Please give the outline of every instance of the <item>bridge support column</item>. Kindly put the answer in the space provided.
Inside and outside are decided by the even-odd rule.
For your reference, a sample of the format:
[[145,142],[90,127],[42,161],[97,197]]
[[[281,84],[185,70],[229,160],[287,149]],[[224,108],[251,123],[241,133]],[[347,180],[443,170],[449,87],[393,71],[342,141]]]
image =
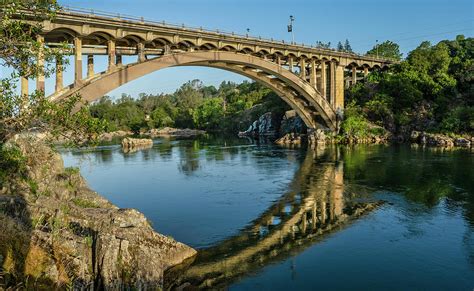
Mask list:
[[29,89],[28,78],[22,76],[20,82],[21,80],[21,96],[24,98],[29,95]]
[[82,41],[83,40],[78,37],[74,37],[75,55],[75,79],[74,84],[77,85],[81,83],[82,81]]
[[88,78],[92,78],[93,77],[95,73],[94,72],[94,56],[91,54],[87,56],[87,76]]
[[326,67],[327,65],[325,60],[322,60],[320,64],[321,66],[321,78],[320,91],[322,96],[326,99],[327,99],[327,74]]
[[339,109],[343,110],[344,108],[344,66],[336,65],[335,63],[335,73],[334,80],[335,78],[335,83],[334,88],[335,86],[335,92],[334,107],[337,111]]
[[61,57],[57,57],[56,60],[56,79],[55,88],[55,92],[57,92],[63,89],[63,68],[62,59]]
[[330,61],[329,65],[330,65],[329,71],[330,81],[329,79],[330,87],[329,98],[329,102],[335,109],[334,102],[335,104],[336,90],[336,82],[335,78],[336,76],[335,71],[336,65],[334,61]]
[[304,80],[306,80],[306,66],[305,59],[303,58],[301,58],[300,63],[300,77]]
[[316,86],[317,82],[316,67],[316,62],[313,58],[313,60],[311,60],[310,79],[310,82],[311,86],[317,89]]
[[111,40],[108,40],[108,45],[107,49],[108,53],[108,67],[107,71],[111,71],[115,69],[116,67],[116,63],[115,65],[116,59],[116,55],[115,40]]
[[39,36],[38,35],[37,40],[40,46],[37,59],[37,63],[38,69],[39,71],[37,75],[36,90],[44,92],[45,88],[44,64],[44,54],[43,52],[44,38],[43,36]]
[[357,69],[354,65],[352,68],[352,85],[355,85],[357,82]]
[[276,58],[276,62],[280,67],[281,65],[281,58],[278,54]]
[[317,217],[317,212],[316,203],[318,202],[315,202],[312,206],[312,228],[313,230],[316,229]]
[[293,69],[294,65],[293,62],[293,58],[291,57],[289,57],[288,62],[289,67],[289,71],[293,73]]
[[369,72],[368,67],[364,67],[364,78],[366,78]]
[[138,58],[138,62],[144,62],[146,60],[145,55],[144,48],[144,44],[145,43],[141,42],[140,43],[139,42],[137,46]]
[[123,63],[122,62],[122,55],[116,55],[116,66],[118,67],[122,67]]

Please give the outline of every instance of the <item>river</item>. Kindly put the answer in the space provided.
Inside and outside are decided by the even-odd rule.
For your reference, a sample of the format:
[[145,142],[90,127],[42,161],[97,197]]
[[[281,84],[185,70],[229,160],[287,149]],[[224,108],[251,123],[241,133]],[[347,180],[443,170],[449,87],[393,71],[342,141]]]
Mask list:
[[144,213],[157,231],[198,249],[198,256],[190,266],[182,266],[167,273],[165,285],[169,287],[191,284],[199,287],[226,288],[233,290],[268,290],[359,289],[410,290],[417,289],[440,290],[472,290],[474,286],[474,153],[467,150],[446,151],[401,145],[381,146],[330,147],[314,150],[281,148],[271,144],[230,137],[206,136],[194,139],[155,139],[153,148],[125,155],[118,144],[106,145],[91,149],[62,150],[65,166],[78,166],[90,187],[121,208],[135,208]]

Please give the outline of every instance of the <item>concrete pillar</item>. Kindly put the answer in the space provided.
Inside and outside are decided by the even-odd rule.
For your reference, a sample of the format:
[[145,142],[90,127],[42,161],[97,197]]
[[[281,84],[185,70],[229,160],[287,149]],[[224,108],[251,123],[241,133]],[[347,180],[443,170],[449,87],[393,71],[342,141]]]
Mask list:
[[330,81],[330,85],[329,100],[330,104],[334,104],[334,102],[336,94],[336,88],[335,73],[335,69],[336,65],[334,61],[330,61],[329,66],[330,64],[329,74],[330,78],[329,83]]
[[357,82],[357,69],[354,65],[352,68],[352,85],[355,85]]
[[277,55],[276,59],[276,63],[280,66],[281,66],[281,59],[280,55]]
[[336,110],[339,109],[344,109],[344,66],[336,65],[335,76],[335,92],[334,107]]
[[304,58],[301,58],[300,63],[300,77],[304,80],[306,80],[306,63]]
[[369,72],[368,67],[364,67],[364,72],[363,70],[364,74],[364,78],[366,78]]
[[320,64],[321,66],[321,85],[320,91],[322,96],[326,99],[327,99],[327,76],[326,65],[326,61],[324,60],[322,60]]
[[167,43],[164,47],[164,49],[163,54],[166,55],[171,53],[171,49],[169,45]]
[[289,71],[293,72],[293,68],[294,66],[293,62],[293,58],[290,56],[288,60],[289,66]]
[[38,34],[37,39],[37,40],[40,46],[37,59],[38,73],[37,75],[36,90],[44,92],[45,88],[44,64],[44,51],[43,53],[44,37],[39,35]]
[[22,97],[28,96],[29,95],[28,78],[27,78],[23,76],[21,78],[21,93]]
[[94,70],[94,56],[91,54],[87,56],[87,78],[91,78],[95,75]]
[[122,55],[116,55],[116,63],[117,67],[122,67],[123,63],[122,62]]
[[75,50],[74,48],[75,54],[75,79],[74,84],[76,85],[81,83],[82,81],[82,41],[79,37],[75,37],[74,40],[74,44]]
[[311,60],[310,77],[310,83],[312,87],[316,88],[317,79],[316,72],[316,62],[313,58],[313,60]]
[[111,39],[112,40],[108,40],[108,49],[107,47],[108,53],[108,67],[107,71],[111,71],[116,68],[116,55],[115,40]]
[[63,89],[63,62],[61,57],[57,57],[56,60],[56,79],[55,88],[55,92],[57,92]]
[[144,44],[145,43],[141,42],[140,43],[139,42],[137,46],[138,58],[138,62],[144,62],[146,60],[145,55],[144,48]]

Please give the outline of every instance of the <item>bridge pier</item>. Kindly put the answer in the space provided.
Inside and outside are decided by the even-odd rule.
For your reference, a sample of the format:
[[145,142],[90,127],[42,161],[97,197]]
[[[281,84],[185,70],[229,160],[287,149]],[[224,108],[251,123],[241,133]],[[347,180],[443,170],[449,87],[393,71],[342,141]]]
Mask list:
[[28,78],[22,76],[20,82],[21,80],[21,93],[22,97],[28,96],[29,94]]
[[364,72],[363,70],[364,76],[364,78],[366,78],[369,72],[369,71],[368,67],[364,67]]
[[82,39],[78,37],[74,37],[74,44],[75,50],[74,48],[75,56],[74,54],[75,62],[75,76],[74,85],[78,85],[82,83]]
[[335,94],[334,105],[333,105],[335,110],[343,110],[344,108],[344,66],[338,65],[339,64],[334,64],[335,68],[334,80],[335,84],[334,83]]
[[116,67],[116,53],[115,40],[111,39],[107,42],[108,63],[108,66],[107,71],[109,72],[115,69]]
[[61,57],[57,57],[56,60],[56,77],[55,88],[55,92],[57,92],[63,89],[63,64],[62,59]]
[[92,78],[93,77],[95,73],[94,72],[94,55],[90,54],[88,55],[87,56],[87,76],[88,78]]
[[288,58],[288,62],[289,70],[290,72],[294,73],[293,68],[294,68],[293,59],[290,55]]
[[302,58],[300,60],[300,77],[304,80],[306,80],[306,65],[305,60],[306,59]]
[[330,87],[329,98],[329,102],[333,107],[334,109],[334,105],[336,96],[336,65],[334,61],[330,61],[329,64],[329,79]]
[[357,68],[354,66],[352,66],[352,85],[355,85],[357,82]]
[[36,90],[44,92],[45,88],[44,64],[44,55],[43,51],[44,41],[44,37],[38,34],[37,39],[39,46],[40,46],[37,59],[38,73],[37,75]]
[[139,42],[137,46],[138,60],[138,62],[143,62],[147,59],[146,58],[144,50],[144,44],[143,42]]
[[312,87],[317,89],[317,75],[316,62],[313,58],[311,61],[310,68],[310,84]]
[[322,96],[326,99],[327,99],[327,71],[326,69],[327,65],[325,60],[322,60],[320,66],[321,64],[321,78],[320,91]]
[[122,67],[123,63],[122,62],[122,55],[116,55],[116,67]]

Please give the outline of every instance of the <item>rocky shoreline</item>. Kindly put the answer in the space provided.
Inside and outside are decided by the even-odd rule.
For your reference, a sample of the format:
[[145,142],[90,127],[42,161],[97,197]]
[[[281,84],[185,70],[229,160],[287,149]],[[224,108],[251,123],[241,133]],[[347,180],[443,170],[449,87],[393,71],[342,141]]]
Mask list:
[[71,288],[75,290],[94,289],[110,289],[114,290],[133,289],[160,289],[163,285],[163,275],[165,270],[195,256],[195,250],[168,237],[155,232],[144,215],[133,209],[120,209],[89,188],[77,169],[73,168],[64,168],[61,156],[53,151],[36,138],[31,136],[23,136],[10,143],[20,149],[26,160],[26,166],[23,175],[8,180],[0,187],[0,222],[2,229],[0,236],[0,286],[14,286],[20,282],[26,289]]
[[309,131],[304,125],[302,121],[293,110],[286,112],[281,121],[276,121],[270,112],[266,113],[253,122],[247,130],[243,132],[239,132],[238,136],[249,136],[254,138],[271,136],[275,137],[275,143],[279,145],[294,146],[300,146],[308,143],[311,147],[329,144],[345,144],[349,145],[358,144],[376,144],[407,143],[418,144],[424,146],[431,147],[452,148],[456,147],[463,148],[472,148],[474,145],[474,136],[467,135],[454,137],[446,135],[419,131],[412,131],[407,134],[403,134],[395,135],[381,127],[374,126],[382,134],[368,134],[362,137],[347,135],[338,135],[324,129],[320,129]]

